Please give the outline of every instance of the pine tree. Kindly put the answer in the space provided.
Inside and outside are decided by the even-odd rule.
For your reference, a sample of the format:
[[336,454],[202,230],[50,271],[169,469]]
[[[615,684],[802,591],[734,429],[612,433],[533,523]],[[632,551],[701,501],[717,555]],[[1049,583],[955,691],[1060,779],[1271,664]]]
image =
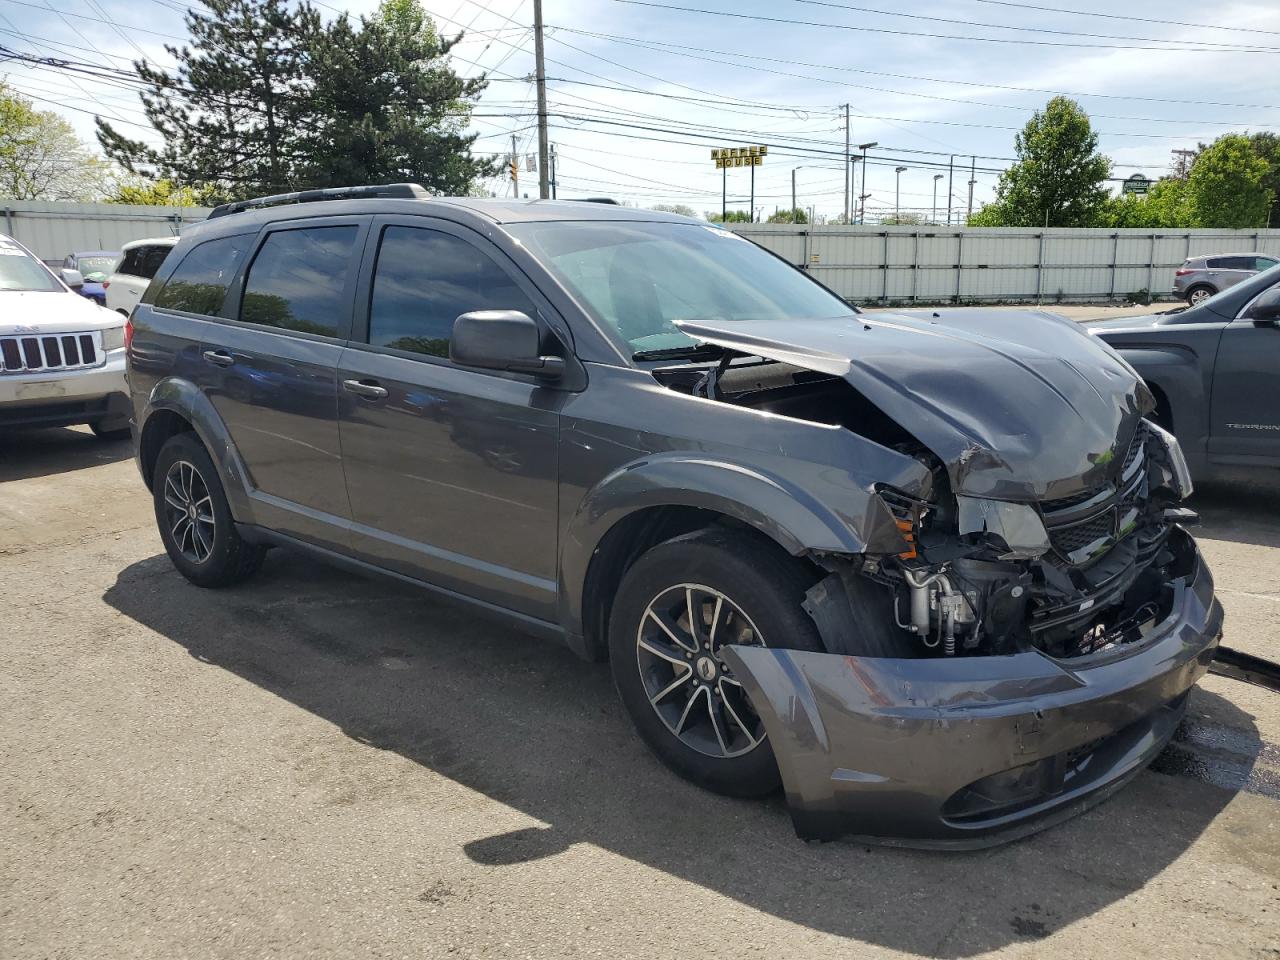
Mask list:
[[190,9],[185,18],[192,44],[165,48],[178,65],[174,75],[138,60],[134,68],[150,88],[141,95],[148,120],[165,141],[159,149],[123,136],[101,117],[97,119],[99,141],[106,155],[131,172],[154,179],[164,178],[185,186],[212,187],[224,200],[280,192],[299,187],[299,134],[308,125],[305,70],[309,40],[321,30],[319,16],[306,0],[292,10],[287,0],[200,0],[206,10]]
[[440,194],[466,194],[477,178],[495,173],[496,163],[472,157],[470,149],[477,135],[464,135],[473,102],[487,85],[483,78],[461,79],[449,65],[448,53],[461,37],[442,38],[417,0],[384,0],[375,15],[353,23],[346,15],[336,18],[316,35],[310,49],[309,70],[314,121],[304,131],[305,178],[311,187],[366,183],[417,182]]

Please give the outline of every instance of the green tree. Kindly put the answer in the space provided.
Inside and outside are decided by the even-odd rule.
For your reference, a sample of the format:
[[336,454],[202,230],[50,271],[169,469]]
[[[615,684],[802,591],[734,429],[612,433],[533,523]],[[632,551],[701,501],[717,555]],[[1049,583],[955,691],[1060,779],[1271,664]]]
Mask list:
[[1058,96],[1049,101],[1043,111],[1037,111],[1014,140],[1018,161],[1000,176],[994,205],[989,204],[971,218],[970,224],[986,226],[1027,226],[1082,227],[1099,225],[1103,221],[1109,197],[1105,184],[1111,169],[1110,159],[1097,152],[1098,139],[1083,108],[1069,98]]
[[173,181],[166,179],[147,181],[141,178],[135,178],[131,181],[121,181],[104,201],[108,203],[184,207],[191,207],[209,205],[213,200],[213,190],[209,187],[198,189],[187,186],[178,187]]
[[712,222],[722,222],[726,223],[745,222],[752,222],[753,218],[749,211],[741,210],[729,210],[726,214],[722,215],[719,211],[707,213],[706,219]]
[[805,210],[798,207],[792,210],[780,210],[769,216],[767,222],[772,223],[785,223],[804,224],[808,223],[808,218]]
[[1165,177],[1155,182],[1147,195],[1125,194],[1111,200],[1106,211],[1105,226],[1121,228],[1191,228],[1194,215],[1191,205],[1188,181],[1175,177]]
[[[1280,197],[1280,135],[1268,131],[1249,135],[1255,153],[1269,164],[1269,171],[1263,182],[1269,191],[1273,201]],[[1280,204],[1272,202],[1269,212],[1267,227],[1280,227]]]
[[21,200],[88,201],[100,196],[110,177],[110,167],[83,144],[68,123],[55,113],[35,110],[31,102],[0,80],[0,196]]
[[134,174],[184,183],[216,186],[220,196],[229,199],[286,191],[300,185],[298,135],[312,124],[305,94],[308,40],[320,30],[320,17],[306,0],[295,8],[286,0],[199,0],[204,9],[193,7],[184,16],[191,44],[164,48],[178,64],[173,74],[138,60],[134,68],[148,88],[140,95],[148,120],[165,141],[158,149],[126,137],[101,117],[97,119],[98,139],[106,155]]
[[1210,228],[1248,228],[1266,226],[1272,194],[1267,182],[1271,167],[1267,160],[1257,154],[1249,137],[1242,134],[1226,134],[1202,151],[1191,168],[1187,181],[1194,226]]
[[305,179],[309,186],[332,186],[356,183],[419,182],[436,193],[467,194],[477,179],[497,172],[495,162],[472,156],[470,149],[477,135],[465,133],[473,103],[487,85],[485,79],[461,79],[452,69],[447,55],[461,37],[442,38],[418,0],[384,0],[374,16],[354,22],[344,14],[317,32],[311,40],[308,67],[313,122],[306,124],[302,144],[306,156]]
[[653,204],[649,209],[658,212],[664,212],[691,217],[697,217],[698,215],[693,207],[683,204],[661,204]]

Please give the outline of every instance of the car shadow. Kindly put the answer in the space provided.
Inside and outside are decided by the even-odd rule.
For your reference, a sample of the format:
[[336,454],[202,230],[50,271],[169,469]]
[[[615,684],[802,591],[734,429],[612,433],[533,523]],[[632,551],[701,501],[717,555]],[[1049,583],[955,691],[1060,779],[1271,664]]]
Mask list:
[[1221,471],[1208,479],[1198,480],[1189,505],[1201,514],[1201,525],[1195,532],[1198,537],[1271,547],[1280,547],[1280,470],[1257,470]]
[[[187,649],[198,661],[224,669],[330,722],[370,749],[389,750],[536,819],[541,824],[470,841],[462,849],[475,862],[501,868],[552,856],[576,844],[589,843],[808,928],[926,956],[966,957],[1050,934],[1135,892],[1181,855],[1234,796],[1233,791],[1177,775],[1144,773],[1116,796],[1072,821],[1007,846],[964,854],[914,851],[844,842],[808,845],[796,839],[780,796],[760,801],[732,800],[701,791],[667,771],[640,745],[617,702],[606,665],[583,663],[565,648],[493,625],[456,606],[396,583],[364,579],[276,549],[256,580],[230,591],[200,590],[185,583],[162,554],[126,567],[103,598],[119,612]],[[1225,701],[1198,689],[1192,707],[1235,729],[1239,766],[1248,767],[1260,746],[1250,718]],[[437,814],[423,809],[424,830],[439,828]]]
[[38,478],[121,461],[133,456],[131,440],[105,440],[97,437],[87,427],[11,430],[0,429],[0,482]]

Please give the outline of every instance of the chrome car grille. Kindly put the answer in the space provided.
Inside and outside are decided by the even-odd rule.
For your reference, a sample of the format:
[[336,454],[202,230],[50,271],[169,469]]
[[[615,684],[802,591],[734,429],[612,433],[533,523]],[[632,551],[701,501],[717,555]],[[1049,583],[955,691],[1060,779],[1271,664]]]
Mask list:
[[1052,546],[1061,559],[1073,565],[1087,564],[1101,556],[1133,530],[1141,513],[1141,506],[1147,495],[1146,442],[1149,434],[1144,420],[1139,425],[1117,478],[1113,483],[1092,491],[1042,503],[1041,507]]
[[0,337],[0,375],[7,374],[66,371],[89,368],[101,365],[105,360],[99,331],[81,333],[4,335]]

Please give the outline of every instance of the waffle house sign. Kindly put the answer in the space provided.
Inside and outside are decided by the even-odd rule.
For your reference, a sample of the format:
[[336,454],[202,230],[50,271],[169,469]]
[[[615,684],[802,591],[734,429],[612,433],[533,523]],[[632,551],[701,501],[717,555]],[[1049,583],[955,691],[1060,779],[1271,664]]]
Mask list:
[[767,154],[768,148],[763,145],[753,145],[749,146],[713,148],[711,152],[713,160],[717,169],[761,166],[764,158]]

